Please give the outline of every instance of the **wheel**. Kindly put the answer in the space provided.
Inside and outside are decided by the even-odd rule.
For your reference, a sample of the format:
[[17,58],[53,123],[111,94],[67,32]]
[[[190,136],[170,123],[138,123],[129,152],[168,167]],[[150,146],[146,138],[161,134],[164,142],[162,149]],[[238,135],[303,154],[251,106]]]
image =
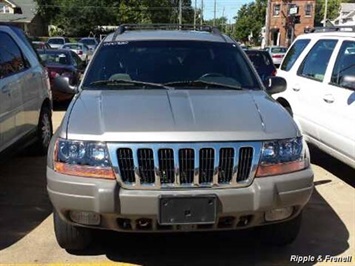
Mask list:
[[52,135],[53,135],[53,129],[52,125],[51,112],[49,108],[47,107],[43,107],[41,111],[37,128],[37,140],[35,150],[41,155],[46,155]]
[[92,241],[92,234],[90,230],[86,228],[76,227],[67,223],[60,218],[58,213],[55,210],[53,214],[54,224],[55,236],[60,247],[69,250],[82,250],[89,246]]
[[274,224],[268,225],[258,228],[260,230],[261,238],[262,242],[273,245],[278,246],[284,246],[292,243],[297,237],[301,226],[302,216],[300,213],[299,215],[291,220],[285,222]]

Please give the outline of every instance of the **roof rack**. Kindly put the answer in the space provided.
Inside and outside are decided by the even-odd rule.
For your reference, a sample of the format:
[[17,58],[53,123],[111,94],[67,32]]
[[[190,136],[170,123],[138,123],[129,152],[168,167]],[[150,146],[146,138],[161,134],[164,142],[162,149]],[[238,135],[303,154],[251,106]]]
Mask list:
[[118,35],[122,34],[126,31],[139,30],[191,30],[208,32],[219,35],[223,38],[225,38],[224,37],[220,31],[215,27],[208,25],[204,25],[182,24],[121,24],[117,29],[114,34],[113,39],[116,39]]
[[316,27],[310,30],[310,32],[355,32],[355,26],[334,26],[330,27]]

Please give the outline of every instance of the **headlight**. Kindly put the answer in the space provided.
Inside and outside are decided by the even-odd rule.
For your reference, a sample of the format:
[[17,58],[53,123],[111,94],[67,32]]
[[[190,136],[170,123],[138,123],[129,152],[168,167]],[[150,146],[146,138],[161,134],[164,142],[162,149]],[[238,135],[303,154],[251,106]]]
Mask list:
[[270,141],[264,142],[261,155],[261,159],[256,175],[258,177],[283,174],[298,171],[308,167],[309,163],[308,158],[306,158],[306,148],[301,136],[297,138],[274,141]]
[[112,169],[108,153],[107,147],[105,143],[97,142],[78,141],[58,139],[55,146],[54,153],[54,170],[57,172],[69,175],[100,178],[109,179],[116,179]]

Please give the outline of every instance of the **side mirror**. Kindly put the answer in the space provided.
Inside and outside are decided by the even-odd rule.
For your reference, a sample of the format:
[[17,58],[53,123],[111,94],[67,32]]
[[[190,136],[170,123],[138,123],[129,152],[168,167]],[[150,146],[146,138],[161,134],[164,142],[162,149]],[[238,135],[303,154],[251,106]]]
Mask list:
[[53,82],[54,88],[60,92],[70,94],[76,94],[78,90],[77,87],[78,86],[71,86],[69,83],[69,79],[68,77],[58,76],[54,78]]
[[285,91],[287,87],[287,83],[285,79],[281,77],[273,76],[269,77],[264,81],[264,84],[266,88],[266,90],[270,95],[273,94],[279,93]]

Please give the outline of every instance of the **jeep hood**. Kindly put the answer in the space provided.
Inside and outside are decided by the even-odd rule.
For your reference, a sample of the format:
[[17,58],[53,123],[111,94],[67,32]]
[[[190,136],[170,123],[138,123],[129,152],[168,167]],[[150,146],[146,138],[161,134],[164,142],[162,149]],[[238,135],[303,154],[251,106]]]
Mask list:
[[235,90],[125,90],[108,91],[103,90],[97,91],[83,90],[69,107],[60,133],[62,137],[81,140],[94,140],[112,142],[185,142],[208,141],[249,141],[290,138],[299,136],[300,132],[289,114],[277,103],[263,91]]

